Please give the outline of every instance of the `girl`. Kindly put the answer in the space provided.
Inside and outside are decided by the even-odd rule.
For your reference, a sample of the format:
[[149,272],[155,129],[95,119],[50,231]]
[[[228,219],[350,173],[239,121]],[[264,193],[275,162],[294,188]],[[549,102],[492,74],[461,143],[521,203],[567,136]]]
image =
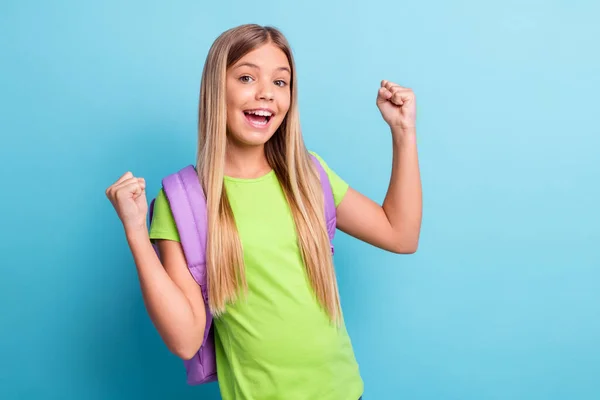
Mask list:
[[[302,139],[298,112],[295,64],[288,42],[277,29],[255,25],[244,25],[225,32],[214,42],[207,57],[201,83],[199,109],[199,136],[196,169],[207,199],[208,236],[207,259],[209,307],[214,319],[219,385],[223,399],[356,400],[363,394],[363,383],[343,319],[334,269],[323,213],[323,194],[317,172]],[[156,198],[153,219],[148,232],[146,219],[148,209],[144,179],[127,172],[108,188],[106,193],[122,222],[136,266],[145,303],[151,319],[169,349],[183,359],[191,359],[202,343],[206,316],[199,286],[189,272],[168,201],[161,188]],[[415,121],[415,96],[411,90],[383,80],[375,102],[392,133],[393,162],[390,185],[382,206],[355,191],[317,156],[329,178],[335,202],[338,229],[375,246],[396,253],[414,253],[417,248],[421,222],[421,186],[417,155]],[[154,251],[151,240],[158,244],[160,259]]]

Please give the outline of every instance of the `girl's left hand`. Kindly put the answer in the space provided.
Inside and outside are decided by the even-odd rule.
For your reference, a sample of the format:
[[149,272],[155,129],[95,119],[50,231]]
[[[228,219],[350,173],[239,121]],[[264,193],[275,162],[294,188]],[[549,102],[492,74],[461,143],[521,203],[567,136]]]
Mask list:
[[392,129],[399,129],[403,130],[414,129],[416,124],[416,105],[415,94],[411,89],[403,87],[389,81],[383,80],[380,88],[378,92],[376,103],[384,119]]

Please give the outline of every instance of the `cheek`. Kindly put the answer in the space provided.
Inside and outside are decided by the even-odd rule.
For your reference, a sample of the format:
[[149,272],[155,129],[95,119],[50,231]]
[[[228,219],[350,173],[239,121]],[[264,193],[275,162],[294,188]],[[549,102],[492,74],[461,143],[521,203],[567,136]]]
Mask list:
[[227,97],[226,103],[227,105],[227,119],[229,123],[232,123],[239,120],[241,110],[242,110],[245,100],[245,98],[240,90],[236,90],[234,91],[228,91],[226,95]]
[[284,112],[281,114],[286,114],[288,111],[290,107],[291,103],[291,98],[290,94],[287,93],[281,97],[280,100],[279,105],[279,109]]
[[290,106],[290,102],[288,99],[288,101],[283,103],[281,108],[284,112],[281,114],[284,116],[288,113]]
[[238,110],[244,106],[252,97],[251,89],[246,86],[241,86],[236,84],[232,84],[227,86],[226,93],[226,100],[228,108],[237,108]]

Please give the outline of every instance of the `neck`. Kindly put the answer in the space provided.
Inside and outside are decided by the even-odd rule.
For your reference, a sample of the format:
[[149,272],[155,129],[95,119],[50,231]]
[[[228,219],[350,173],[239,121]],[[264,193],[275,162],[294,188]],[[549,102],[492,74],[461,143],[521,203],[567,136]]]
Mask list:
[[267,160],[264,149],[264,145],[262,146],[239,147],[228,142],[225,159],[225,166],[224,175],[232,177],[246,179],[252,179],[260,177],[266,174],[272,169]]

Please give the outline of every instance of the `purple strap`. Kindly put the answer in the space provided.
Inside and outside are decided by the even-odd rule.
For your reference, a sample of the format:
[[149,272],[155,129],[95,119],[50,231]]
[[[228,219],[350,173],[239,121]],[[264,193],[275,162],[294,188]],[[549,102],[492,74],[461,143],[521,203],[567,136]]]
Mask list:
[[319,172],[321,184],[324,195],[325,213],[327,230],[330,241],[331,252],[334,253],[333,241],[336,230],[336,209],[332,190],[328,176],[322,165],[316,157],[311,154],[311,157]]
[[193,166],[189,165],[178,172],[163,179],[163,187],[168,199],[180,236],[181,241],[188,264],[194,267],[192,274],[199,285],[206,287],[206,275],[204,266],[206,258],[205,254],[207,242],[207,220],[206,199],[198,179],[196,171]]
[[199,181],[195,168],[190,165],[163,179],[163,188],[169,202],[178,231],[189,271],[201,288],[202,295],[204,299],[206,318],[206,322],[202,346],[192,359],[184,361],[187,371],[187,380],[189,384],[194,385],[210,382],[217,380],[217,376],[214,339],[212,323],[213,319],[208,306],[208,293],[206,267],[205,263],[206,259],[205,255],[207,240],[207,220],[206,199]]

